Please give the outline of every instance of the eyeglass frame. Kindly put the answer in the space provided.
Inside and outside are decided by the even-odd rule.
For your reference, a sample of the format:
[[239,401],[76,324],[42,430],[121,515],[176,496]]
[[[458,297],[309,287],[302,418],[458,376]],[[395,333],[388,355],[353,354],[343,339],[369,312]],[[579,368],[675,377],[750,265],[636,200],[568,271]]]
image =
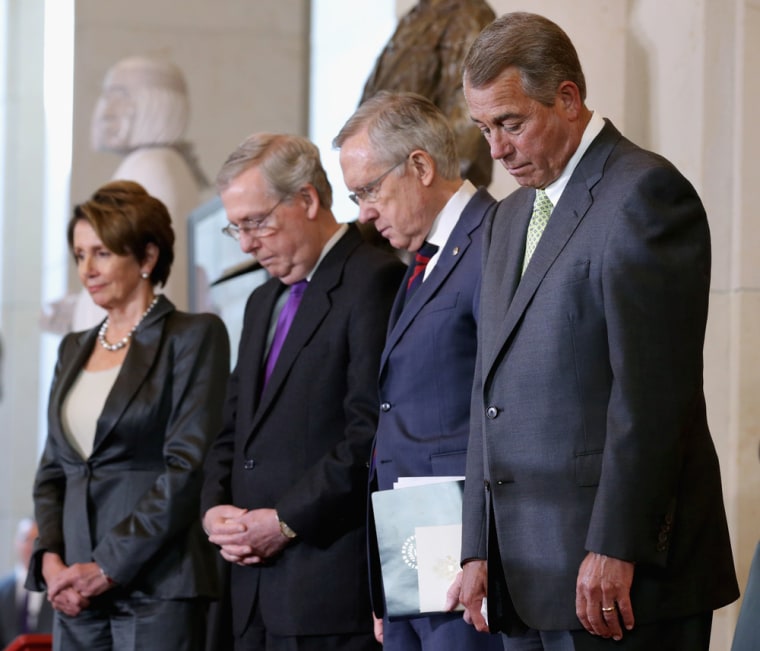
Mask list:
[[240,224],[229,223],[221,229],[221,232],[236,241],[240,241],[241,234],[249,235],[256,238],[262,238],[270,236],[276,232],[276,226],[266,223],[270,220],[275,210],[288,198],[284,196],[278,200],[276,204],[266,213],[253,219],[247,218],[241,220]]
[[381,188],[381,185],[385,178],[395,169],[406,162],[409,158],[404,158],[374,180],[357,189],[353,192],[349,193],[348,198],[357,205],[362,201],[369,203],[375,203],[378,199],[378,194]]

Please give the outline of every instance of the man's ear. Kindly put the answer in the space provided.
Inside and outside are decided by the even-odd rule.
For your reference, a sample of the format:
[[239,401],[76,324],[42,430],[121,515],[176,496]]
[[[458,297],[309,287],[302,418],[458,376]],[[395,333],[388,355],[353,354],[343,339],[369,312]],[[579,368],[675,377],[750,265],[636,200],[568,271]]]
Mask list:
[[410,153],[411,166],[414,173],[423,185],[428,186],[432,184],[435,174],[435,162],[429,153],[421,149],[417,149]]
[[315,187],[310,184],[305,184],[299,191],[299,195],[305,204],[307,212],[307,217],[310,219],[315,219],[318,213],[320,206],[319,196]]
[[560,85],[557,91],[556,100],[560,105],[568,117],[575,119],[580,116],[583,103],[580,95],[580,91],[575,83],[570,81],[563,81]]

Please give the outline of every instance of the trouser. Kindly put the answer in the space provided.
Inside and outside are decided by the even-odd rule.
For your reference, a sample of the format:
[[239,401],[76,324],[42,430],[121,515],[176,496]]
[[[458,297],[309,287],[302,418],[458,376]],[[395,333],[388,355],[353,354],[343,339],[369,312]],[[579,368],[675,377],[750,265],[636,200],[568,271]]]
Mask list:
[[202,599],[178,600],[163,600],[144,597],[132,597],[123,599],[99,599],[74,618],[56,612],[53,634],[53,651],[167,651],[204,651],[207,601]]

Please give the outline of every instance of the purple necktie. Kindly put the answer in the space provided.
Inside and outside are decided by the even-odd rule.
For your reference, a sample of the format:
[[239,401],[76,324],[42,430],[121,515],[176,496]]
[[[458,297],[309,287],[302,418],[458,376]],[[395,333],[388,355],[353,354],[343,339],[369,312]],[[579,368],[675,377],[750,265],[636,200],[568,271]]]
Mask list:
[[285,340],[301,301],[304,292],[309,282],[305,279],[291,285],[288,297],[280,313],[266,363],[264,381],[264,388],[268,383]]

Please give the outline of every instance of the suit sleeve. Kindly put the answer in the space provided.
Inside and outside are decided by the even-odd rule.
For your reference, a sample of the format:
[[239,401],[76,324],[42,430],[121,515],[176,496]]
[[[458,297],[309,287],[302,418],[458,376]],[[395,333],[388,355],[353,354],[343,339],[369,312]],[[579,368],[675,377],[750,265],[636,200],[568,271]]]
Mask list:
[[238,361],[228,379],[224,404],[221,429],[215,437],[204,461],[203,474],[204,478],[201,496],[200,511],[201,520],[210,507],[225,504],[232,504],[231,479],[233,458],[235,443],[235,433],[237,413],[240,361],[246,359],[243,350],[250,333],[250,320],[254,315],[250,308],[252,297],[249,297],[245,311],[245,319],[239,344]]
[[[39,533],[30,565],[26,588],[39,591],[45,589],[42,573],[42,554],[48,551],[64,557],[65,547],[63,537],[63,508],[66,480],[65,473],[60,463],[60,453],[55,438],[48,435],[36,473],[33,491],[35,515]],[[50,391],[52,396],[68,356],[67,351],[71,348],[75,335],[72,333],[63,338],[59,347],[58,356]],[[57,414],[50,413],[53,401],[49,400],[48,419],[57,418]]]
[[465,478],[465,489],[463,499],[461,561],[487,558],[487,507],[484,485],[485,476],[484,469],[482,417],[483,419],[483,385],[481,320],[480,309],[481,304],[480,289],[487,260],[494,217],[496,213],[496,203],[486,217],[483,232],[483,241],[481,269],[476,296],[476,310],[478,326],[477,348],[470,407],[470,429],[468,442]]
[[607,413],[606,434],[601,476],[586,542],[587,549],[631,561],[665,564],[666,548],[653,544],[663,523],[672,519],[684,456],[694,454],[692,432],[704,419],[702,384],[702,357],[709,287],[710,249],[707,219],[700,201],[690,184],[669,165],[648,165],[616,200],[617,209],[604,252],[602,264],[603,298],[612,380]]
[[366,507],[366,491],[371,444],[376,430],[378,405],[377,380],[389,313],[405,268],[397,260],[389,261],[372,274],[366,274],[367,281],[353,286],[353,294],[346,332],[349,365],[345,369],[347,391],[343,400],[345,429],[338,443],[311,466],[304,474],[278,501],[276,507],[280,516],[304,539],[316,545],[327,545],[347,531],[363,524]]
[[201,468],[206,451],[219,427],[226,379],[229,371],[229,343],[224,324],[217,318],[204,315],[203,319],[196,317],[194,331],[173,338],[175,349],[172,374],[172,409],[164,439],[163,454],[164,470],[137,503],[131,515],[116,526],[98,543],[93,552],[93,559],[118,583],[127,584],[136,576],[144,565],[198,520],[198,503],[201,485]]

